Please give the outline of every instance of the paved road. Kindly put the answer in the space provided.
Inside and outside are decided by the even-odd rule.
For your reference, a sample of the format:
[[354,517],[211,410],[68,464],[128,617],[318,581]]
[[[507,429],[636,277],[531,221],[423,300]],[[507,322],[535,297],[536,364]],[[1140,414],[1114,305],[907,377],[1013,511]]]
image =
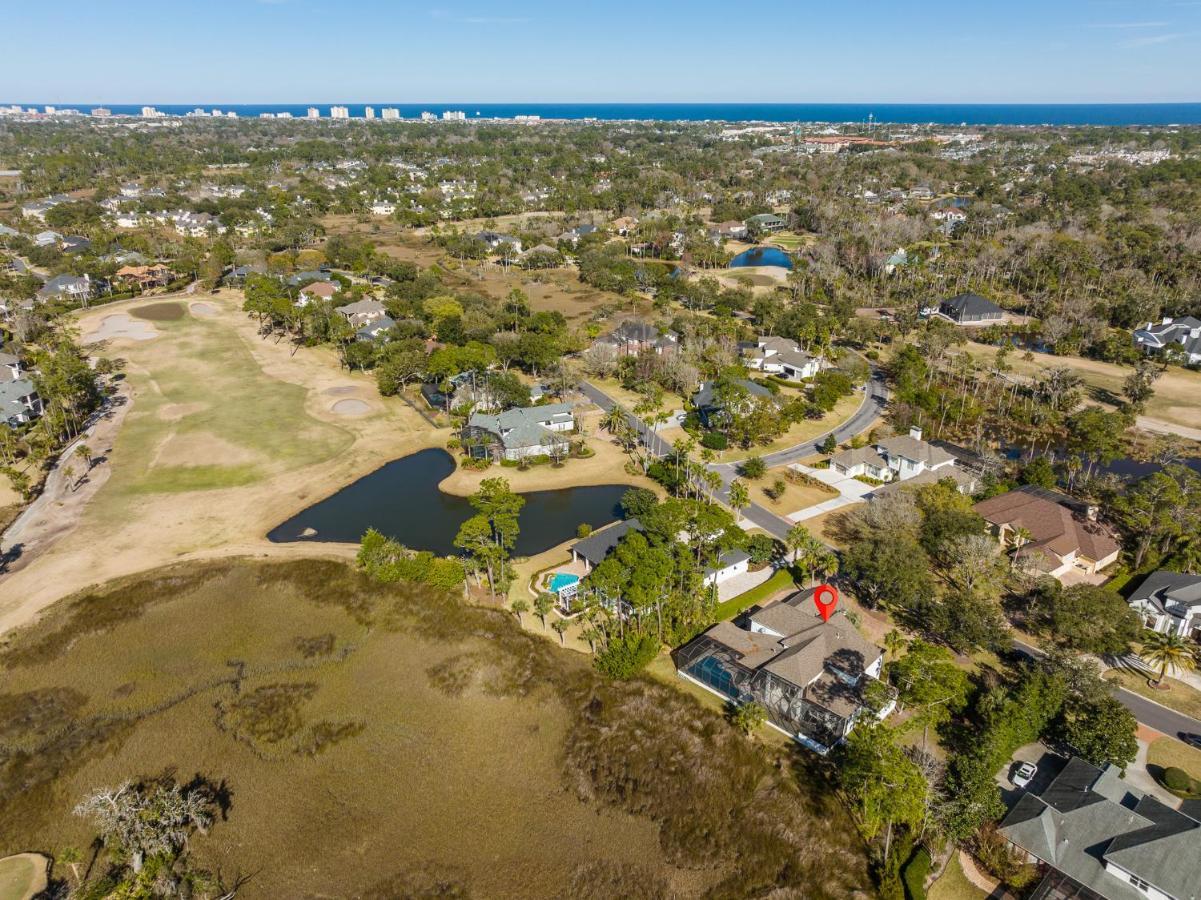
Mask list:
[[[881,413],[885,402],[886,390],[882,375],[876,372],[865,388],[863,402],[853,416],[832,430],[836,438],[841,443],[867,429]],[[742,511],[742,517],[781,540],[786,536],[793,523],[760,505],[753,503]],[[777,466],[791,463],[815,453],[817,445],[827,436],[822,435],[812,440],[763,457],[768,466]],[[656,455],[663,456],[672,452],[671,446],[640,419],[628,412],[627,419],[642,437],[644,442]],[[718,473],[722,480],[722,486],[717,493],[718,499],[725,503],[729,501],[729,485],[737,476],[737,462],[710,465],[709,469]],[[607,412],[617,403],[593,384],[585,382],[581,384],[581,391],[594,403]]]
[[[1174,711],[1123,688],[1113,687],[1112,693],[1136,718],[1139,722],[1172,737],[1181,738],[1186,734],[1201,735],[1201,722],[1183,714]],[[1041,651],[1030,645],[1014,639],[1014,646],[1016,650],[1033,659],[1043,655]]]

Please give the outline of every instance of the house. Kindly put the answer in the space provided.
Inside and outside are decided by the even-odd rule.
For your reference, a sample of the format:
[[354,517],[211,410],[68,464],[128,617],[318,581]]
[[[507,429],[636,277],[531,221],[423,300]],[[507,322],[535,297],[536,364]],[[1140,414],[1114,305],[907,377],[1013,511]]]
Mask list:
[[744,222],[749,233],[753,234],[774,233],[782,231],[788,226],[785,220],[779,216],[769,213],[765,213],[752,216]]
[[597,232],[599,228],[590,224],[581,224],[559,235],[556,239],[559,242],[565,242],[570,243],[573,247],[578,246],[579,240],[584,237],[588,236]]
[[849,450],[834,454],[830,459],[830,469],[849,478],[862,475],[882,481],[906,481],[927,472],[937,473],[939,477],[954,477],[951,473],[956,460],[950,453],[923,440],[921,428],[914,427],[905,435],[898,435],[878,441],[874,446]]
[[821,370],[824,360],[820,357],[814,357],[803,351],[795,341],[786,338],[770,336],[760,336],[753,348],[748,348],[743,354],[743,358],[748,368],[778,375],[788,380],[799,381],[813,377]]
[[45,247],[58,245],[62,240],[63,236],[58,232],[51,230],[47,230],[38,233],[33,239],[34,244],[39,247]]
[[115,221],[116,226],[122,228],[137,228],[141,223],[141,214],[137,212],[122,212],[117,214]]
[[622,237],[628,236],[638,225],[638,218],[628,216],[624,216],[616,219],[611,222],[609,228],[616,234]]
[[513,461],[535,456],[546,456],[566,448],[567,442],[563,434],[575,430],[575,421],[572,403],[559,403],[535,407],[513,408],[497,414],[473,413],[462,432],[463,445],[472,456],[479,458],[500,458]]
[[117,270],[113,277],[115,281],[127,284],[135,284],[143,290],[150,288],[164,286],[169,283],[171,276],[170,268],[163,265],[148,265],[134,266],[126,265]]
[[[323,281],[332,281],[332,276],[328,271],[320,270],[306,270],[296,273],[288,278],[287,283],[289,287],[298,287],[310,282]],[[256,267],[248,267],[252,270],[257,271]]]
[[343,316],[352,326],[358,329],[385,316],[387,311],[381,302],[371,299],[365,299],[335,308],[335,312]]
[[0,383],[8,381],[14,381],[20,379],[23,373],[19,357],[8,352],[0,351]]
[[0,380],[0,419],[10,427],[30,422],[44,411],[43,403],[33,383],[27,379],[17,378],[10,380]]
[[340,287],[337,282],[329,281],[316,281],[303,288],[299,293],[296,305],[302,307],[306,306],[311,302],[322,300],[327,301],[332,299],[337,293]]
[[17,237],[20,233],[19,231],[0,222],[0,238]]
[[1128,598],[1129,605],[1141,616],[1146,627],[1156,631],[1175,634],[1201,643],[1201,575],[1182,574],[1165,570],[1158,570],[1148,575]]
[[884,267],[885,274],[892,275],[897,269],[908,265],[909,261],[907,250],[904,248],[898,248],[895,252],[888,257],[885,262]]
[[491,231],[482,231],[476,234],[476,239],[484,243],[488,250],[494,252],[498,250],[513,255],[519,255],[522,251],[522,244],[521,240],[513,236]]
[[966,221],[967,216],[962,210],[954,207],[945,207],[932,210],[929,214],[932,218],[945,224],[954,225],[959,224]]
[[718,238],[736,240],[745,240],[748,236],[748,229],[745,223],[737,221],[726,221],[716,225],[711,233]]
[[396,205],[392,201],[386,200],[376,200],[371,205],[371,211],[374,215],[389,216],[395,213]]
[[93,285],[88,275],[78,276],[63,274],[50,279],[36,294],[38,299],[44,301],[65,298],[73,300],[86,300],[92,295]]
[[1188,316],[1179,318],[1165,317],[1158,323],[1149,322],[1133,332],[1134,344],[1149,354],[1180,354],[1188,365],[1201,364],[1201,321],[1194,317]]
[[371,342],[387,338],[388,333],[396,326],[396,322],[385,314],[368,322],[355,332],[355,341],[366,342]]
[[907,199],[923,201],[934,199],[934,193],[929,185],[921,184],[907,191],[905,195]]
[[575,543],[570,549],[573,563],[583,563],[585,573],[589,573],[613,551],[628,532],[645,530],[637,518],[629,518],[595,532]]
[[616,348],[620,355],[627,356],[636,355],[644,351],[653,352],[660,355],[673,352],[678,349],[679,335],[673,331],[660,332],[654,325],[636,321],[626,321],[610,334],[599,339],[597,343],[610,345]]
[[[1011,555],[1018,556],[1040,571],[1058,579],[1075,569],[1093,575],[1118,560],[1120,546],[1110,530],[1095,520],[1096,508],[1084,506],[1059,493],[1031,485],[1027,485],[976,504],[974,508],[989,524],[991,530],[1001,543],[1012,546]],[[1016,529],[1024,529],[1030,537],[1021,540],[1015,539]]]
[[1097,767],[1080,758],[1073,758],[1041,793],[1025,791],[999,825],[999,832],[1010,844],[1044,871],[1044,878],[1032,897],[1082,900],[1190,900],[1201,896],[1201,823],[1123,781],[1116,766]]
[[[821,619],[812,601],[816,588],[800,591],[764,607],[753,607],[738,624],[720,621],[674,654],[678,674],[737,704],[756,700],[766,708],[770,723],[822,755],[842,741],[860,720],[874,714],[866,702],[865,687],[880,676],[884,652],[861,635],[839,609],[828,622]],[[878,714],[882,719],[894,706],[888,702]]]
[[733,410],[734,414],[742,414],[757,399],[775,400],[775,395],[768,389],[754,382],[744,379],[730,379],[724,387],[717,382],[706,382],[693,394],[692,403],[703,426],[711,429],[729,420],[730,412],[726,407],[729,397],[741,397],[739,404],[740,408]]
[[76,235],[63,236],[61,244],[62,251],[67,254],[72,254],[85,252],[91,248],[91,240],[85,237]]
[[1004,314],[1003,310],[991,301],[977,294],[968,292],[942,301],[939,305],[938,312],[943,316],[960,325],[986,324],[1000,321]]

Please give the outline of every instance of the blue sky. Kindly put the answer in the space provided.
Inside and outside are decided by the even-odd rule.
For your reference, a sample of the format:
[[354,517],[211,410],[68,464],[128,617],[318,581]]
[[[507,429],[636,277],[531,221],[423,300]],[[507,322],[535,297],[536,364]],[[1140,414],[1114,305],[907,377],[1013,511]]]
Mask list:
[[8,0],[0,41],[0,100],[20,102],[272,103],[509,101],[1050,102],[1201,101],[1201,0],[758,0],[510,0],[506,3],[461,0],[117,0]]

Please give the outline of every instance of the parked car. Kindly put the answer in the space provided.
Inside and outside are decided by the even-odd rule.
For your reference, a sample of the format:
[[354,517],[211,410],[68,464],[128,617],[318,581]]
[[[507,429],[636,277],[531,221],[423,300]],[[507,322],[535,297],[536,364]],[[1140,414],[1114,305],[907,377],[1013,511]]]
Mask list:
[[1023,762],[1018,767],[1012,779],[1014,785],[1019,788],[1025,788],[1031,782],[1037,771],[1037,766],[1029,762]]
[[1187,733],[1181,733],[1180,738],[1183,742],[1199,749],[1201,749],[1201,734]]

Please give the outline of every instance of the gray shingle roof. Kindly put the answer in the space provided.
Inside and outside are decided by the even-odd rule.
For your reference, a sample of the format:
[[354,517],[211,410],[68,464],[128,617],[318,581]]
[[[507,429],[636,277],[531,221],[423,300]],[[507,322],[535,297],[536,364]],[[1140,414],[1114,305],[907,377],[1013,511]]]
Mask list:
[[617,523],[600,531],[595,532],[588,537],[581,540],[572,546],[573,552],[594,566],[599,564],[618,544],[625,535],[632,530],[637,531],[645,530],[638,519],[632,518]]

